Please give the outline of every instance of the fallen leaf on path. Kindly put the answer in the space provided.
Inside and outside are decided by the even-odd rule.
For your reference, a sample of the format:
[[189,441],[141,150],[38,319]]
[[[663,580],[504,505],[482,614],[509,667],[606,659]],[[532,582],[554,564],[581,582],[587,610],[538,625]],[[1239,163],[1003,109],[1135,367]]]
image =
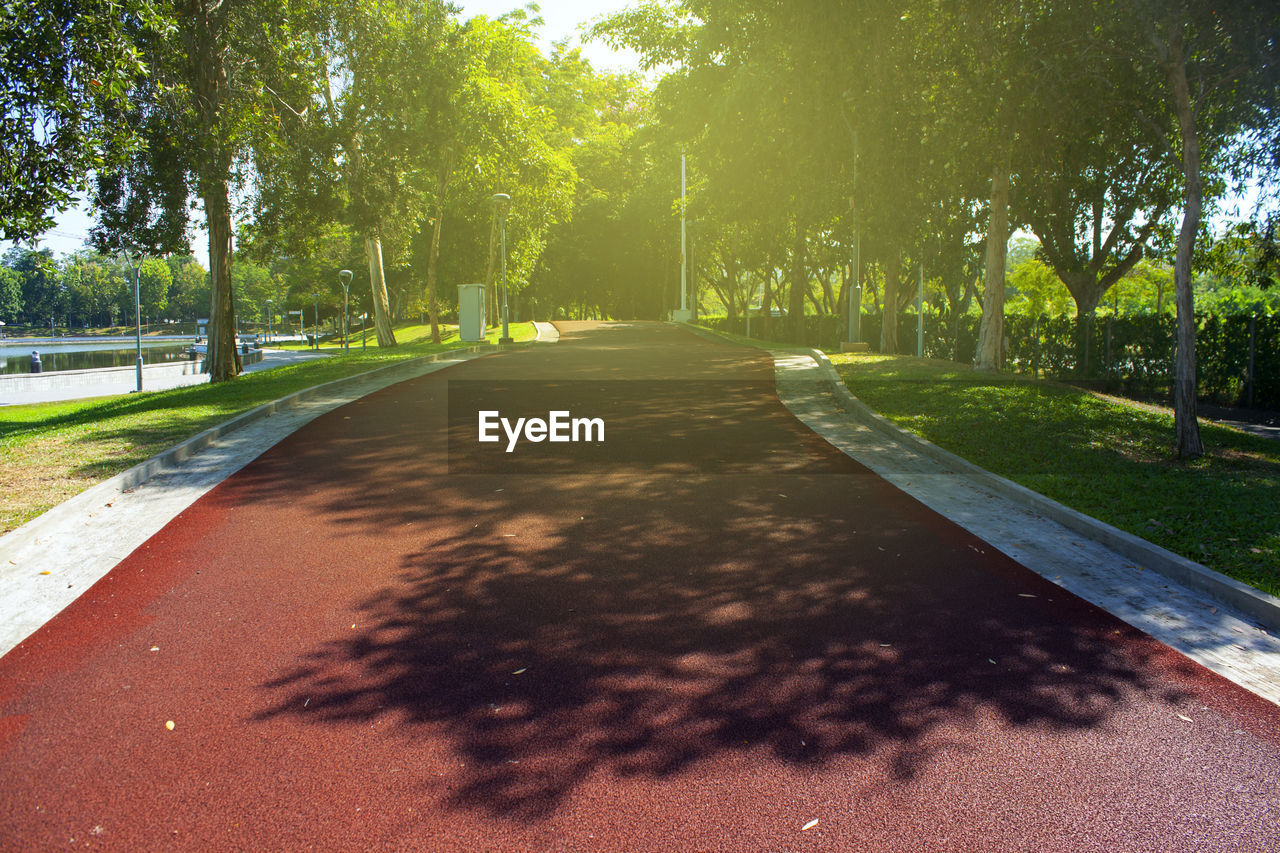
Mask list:
[[1190,723],[1194,721],[1190,718],[1181,714],[1177,714],[1177,717],[1181,720]]
[[47,571],[43,571],[39,573],[42,575],[50,575],[51,573],[52,572],[45,570]]
[[170,731],[173,731],[175,728],[175,723],[172,719],[165,722],[165,728]]
[[808,822],[802,827],[802,831],[807,831],[813,828],[819,823],[819,819],[813,819]]
[[522,668],[517,670],[512,673],[514,675],[520,675],[527,671],[527,668]]
[[1019,597],[1028,598],[1035,598],[1037,597],[1033,594],[1019,593],[1021,594],[1018,594]]

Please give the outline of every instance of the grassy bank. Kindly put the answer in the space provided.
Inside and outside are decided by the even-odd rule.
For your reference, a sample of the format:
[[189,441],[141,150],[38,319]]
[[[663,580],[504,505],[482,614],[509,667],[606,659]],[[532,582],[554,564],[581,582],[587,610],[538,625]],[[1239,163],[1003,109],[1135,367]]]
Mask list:
[[[393,349],[370,347],[364,355],[355,347],[351,354],[243,375],[233,382],[85,400],[18,406],[0,407],[0,533],[8,531],[74,495],[210,427],[257,406],[300,390],[402,360],[472,345],[458,340],[456,328],[449,328],[442,344],[432,344],[424,327],[410,326],[396,329],[401,345]],[[518,341],[534,339],[533,324],[512,324],[512,336]],[[495,343],[500,333],[495,330],[489,338]]]
[[879,413],[959,456],[1075,509],[1144,538],[1272,594],[1280,594],[1280,443],[1202,421],[1201,429],[1208,455],[1192,463],[1172,460],[1173,420],[1168,410],[1103,397],[1062,384],[978,373],[954,363],[876,354],[832,354],[831,358],[851,392]]

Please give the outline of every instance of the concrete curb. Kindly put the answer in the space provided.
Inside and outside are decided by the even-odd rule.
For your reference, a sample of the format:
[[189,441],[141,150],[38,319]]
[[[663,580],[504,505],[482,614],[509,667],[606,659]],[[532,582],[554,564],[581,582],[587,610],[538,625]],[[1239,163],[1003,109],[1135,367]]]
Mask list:
[[[1280,598],[1268,594],[1134,535],[1081,513],[1007,479],[992,473],[920,437],[876,413],[851,393],[826,355],[815,349],[766,348],[767,352],[804,353],[816,362],[823,375],[822,381],[845,410],[864,424],[971,479],[990,491],[1026,507],[1102,545],[1150,570],[1155,571],[1190,588],[1200,591],[1252,618],[1273,633],[1280,632]],[[696,334],[740,345],[709,330],[685,326]]]
[[559,341],[560,334],[558,329],[550,322],[534,321],[536,333],[535,342],[542,343],[555,343]]
[[301,390],[258,406],[204,431],[110,478],[94,485],[0,537],[0,552],[43,535],[42,529],[47,523],[59,524],[62,509],[70,504],[90,503],[137,487],[164,470],[175,466],[205,449],[217,439],[281,410],[307,400],[357,384],[377,375],[400,371],[411,374],[422,364],[443,361],[459,355],[472,357],[531,344],[525,343],[512,345],[487,344],[451,350],[394,363]]

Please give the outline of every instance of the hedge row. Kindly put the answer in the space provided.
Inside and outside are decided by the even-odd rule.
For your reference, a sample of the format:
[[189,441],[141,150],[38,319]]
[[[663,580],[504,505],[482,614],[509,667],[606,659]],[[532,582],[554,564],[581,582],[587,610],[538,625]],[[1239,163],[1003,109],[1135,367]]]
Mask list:
[[[1168,395],[1174,360],[1174,317],[1146,315],[1094,318],[1087,326],[1087,366],[1075,317],[1031,317],[1012,315],[1005,318],[1005,365],[1016,372],[1075,381],[1086,380],[1127,394]],[[1205,400],[1227,405],[1249,405],[1250,399],[1248,383],[1252,329],[1254,381],[1252,406],[1280,410],[1280,316],[1202,315],[1197,317],[1197,352],[1200,395]],[[973,362],[980,318],[967,315],[949,323],[936,314],[926,312],[924,320],[924,356],[968,363]],[[844,318],[834,315],[806,315],[804,345],[836,350],[845,336]],[[752,318],[751,337],[790,344],[785,318]],[[917,316],[909,310],[899,315],[898,352],[916,353]],[[879,314],[864,314],[861,319],[861,338],[878,351],[882,318]],[[731,324],[727,318],[709,318],[703,323],[714,328],[745,335],[746,323],[740,318]]]

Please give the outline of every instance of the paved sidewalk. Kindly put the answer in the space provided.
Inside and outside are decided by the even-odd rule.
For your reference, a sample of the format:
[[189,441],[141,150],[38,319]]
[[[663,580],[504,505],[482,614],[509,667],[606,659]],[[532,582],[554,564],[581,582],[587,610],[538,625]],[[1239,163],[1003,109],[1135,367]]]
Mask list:
[[1157,573],[1141,569],[1133,560],[999,495],[863,423],[858,423],[829,393],[818,365],[808,355],[777,351],[774,356],[780,399],[799,419],[838,448],[923,503],[952,520],[1042,576],[1106,610],[1212,670],[1272,702],[1280,704],[1280,638],[1228,606]]
[[[128,394],[136,391],[136,369],[130,368],[110,368],[99,371],[79,371],[79,384],[19,392],[6,392],[0,402],[0,406],[42,403]],[[179,387],[208,383],[208,375],[200,373],[185,373],[171,369],[181,363],[144,365],[143,391],[158,391]],[[264,349],[262,361],[246,365],[245,372],[250,373],[326,357],[332,353],[308,351]],[[43,376],[57,375],[51,372]],[[85,374],[97,374],[90,377]]]

